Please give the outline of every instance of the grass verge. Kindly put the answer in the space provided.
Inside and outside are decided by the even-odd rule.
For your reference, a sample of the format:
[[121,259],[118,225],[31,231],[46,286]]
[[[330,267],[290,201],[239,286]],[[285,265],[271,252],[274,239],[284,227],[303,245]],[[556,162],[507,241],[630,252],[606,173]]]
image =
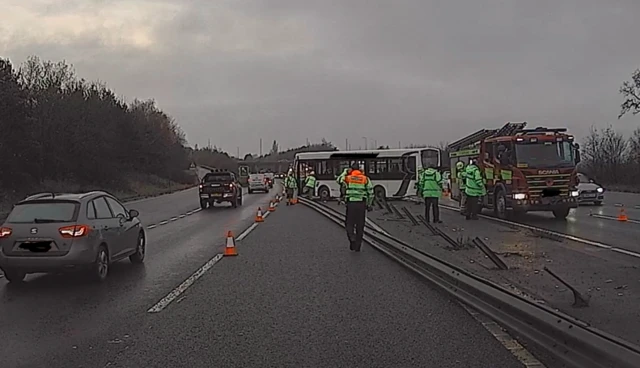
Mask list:
[[[159,196],[187,189],[197,185],[197,175],[193,172],[189,172],[193,177],[193,183],[179,183],[153,175],[145,174],[136,174],[128,175],[127,179],[127,183],[124,187],[119,189],[101,188],[96,186],[92,187],[83,187],[75,183],[46,181],[37,192],[71,193],[78,192],[84,192],[94,190],[103,190],[110,193],[122,201],[127,202],[140,199]],[[10,211],[14,203],[33,193],[20,193],[16,191],[8,193],[0,193],[0,221],[4,220]]]

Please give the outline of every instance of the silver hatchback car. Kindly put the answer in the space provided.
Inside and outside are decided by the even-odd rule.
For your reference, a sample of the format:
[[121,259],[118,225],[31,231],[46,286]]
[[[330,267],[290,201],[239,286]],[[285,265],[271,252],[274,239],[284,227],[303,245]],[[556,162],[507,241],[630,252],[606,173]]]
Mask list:
[[116,198],[105,192],[95,191],[81,194],[64,194],[44,193],[33,195],[16,204],[0,228],[0,266],[9,282],[22,282],[28,273],[47,273],[81,269],[87,270],[96,281],[103,281],[107,277],[110,264],[127,257],[136,265],[144,261],[146,246],[146,234],[138,217],[139,213],[135,210],[128,210]]

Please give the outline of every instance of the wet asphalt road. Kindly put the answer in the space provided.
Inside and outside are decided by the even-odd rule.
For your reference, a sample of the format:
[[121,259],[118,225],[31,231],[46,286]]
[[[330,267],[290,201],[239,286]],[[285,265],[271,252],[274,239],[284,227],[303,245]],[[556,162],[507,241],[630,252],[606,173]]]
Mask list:
[[141,267],[134,266],[128,261],[121,261],[112,266],[110,276],[104,284],[96,285],[85,280],[81,274],[59,275],[29,275],[24,285],[8,285],[3,277],[0,282],[0,367],[104,367],[104,363],[79,357],[71,363],[65,359],[68,354],[72,355],[83,342],[96,341],[96,348],[118,348],[117,337],[108,333],[113,326],[118,326],[132,333],[137,331],[146,316],[146,310],[173,289],[204,263],[222,250],[227,230],[231,230],[238,234],[253,223],[257,207],[267,208],[269,200],[276,194],[276,188],[268,194],[254,194],[244,196],[244,205],[236,209],[221,207],[210,210],[187,213],[199,207],[197,188],[169,195],[127,204],[128,208],[139,209],[144,224],[168,222],[147,230],[148,243],[145,264]]
[[[573,209],[565,221],[556,220],[551,213],[537,212],[528,213],[513,220],[521,223],[586,239],[640,253],[640,212],[640,206],[635,208],[636,204],[640,205],[640,200],[636,201],[640,196],[632,193],[606,193],[605,202],[600,206],[585,204]],[[621,222],[616,220],[621,209],[615,204],[624,204],[625,211],[629,219],[638,221]],[[442,203],[451,206],[457,206],[456,202],[443,198]],[[490,215],[492,211],[484,210],[484,214]],[[598,214],[607,218],[597,217]]]
[[[259,195],[246,196],[244,208],[200,211],[149,230],[149,246],[145,266],[137,268],[125,261],[115,265],[106,284],[95,285],[73,276],[39,276],[18,288],[0,285],[0,334],[2,367],[18,368],[125,367],[366,367],[513,368],[522,366],[499,342],[461,307],[412,273],[365,245],[361,254],[347,251],[344,230],[302,205],[287,208],[283,204],[238,245],[239,257],[224,258],[167,308],[156,314],[146,313],[148,309],[221,249],[225,230],[232,229],[238,234],[253,222],[256,206],[266,204],[271,196]],[[171,203],[163,217],[175,216],[178,203]]]

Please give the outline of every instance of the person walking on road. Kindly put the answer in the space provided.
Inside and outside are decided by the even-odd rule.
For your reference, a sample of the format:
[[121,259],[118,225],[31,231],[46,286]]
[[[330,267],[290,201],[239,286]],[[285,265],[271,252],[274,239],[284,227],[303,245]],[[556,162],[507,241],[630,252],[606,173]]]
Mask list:
[[293,170],[289,170],[289,171],[286,177],[285,176],[284,185],[285,189],[287,198],[287,203],[286,205],[288,206],[293,204],[293,199],[295,190],[297,187],[297,183],[295,178],[293,174]]
[[482,175],[477,165],[475,160],[470,160],[470,161],[465,170],[465,176],[466,180],[465,185],[465,191],[467,199],[467,208],[465,214],[466,219],[477,220],[480,209],[480,198],[486,194],[486,189]]
[[366,212],[372,210],[371,206],[374,198],[373,187],[369,178],[360,171],[358,165],[354,164],[350,173],[343,179],[346,187],[346,222],[345,226],[350,244],[350,250],[360,252],[363,238],[366,218]]
[[417,184],[420,195],[424,199],[425,209],[425,213],[424,217],[427,222],[430,222],[430,212],[433,212],[433,223],[442,223],[439,216],[439,199],[441,198],[443,189],[442,187],[443,183],[442,175],[436,169],[434,165],[430,165],[427,169],[421,172]]
[[465,189],[466,185],[465,168],[464,164],[461,160],[456,163],[456,176],[459,187],[460,195],[459,202],[460,214],[465,216],[466,210],[466,196]]
[[311,199],[315,194],[316,180],[314,171],[310,171],[305,180],[304,188],[303,191],[308,198]]
[[346,189],[346,185],[344,181],[347,175],[351,172],[351,168],[345,168],[341,174],[340,174],[336,180],[340,188],[340,196],[339,203],[337,204],[341,204],[345,203]]

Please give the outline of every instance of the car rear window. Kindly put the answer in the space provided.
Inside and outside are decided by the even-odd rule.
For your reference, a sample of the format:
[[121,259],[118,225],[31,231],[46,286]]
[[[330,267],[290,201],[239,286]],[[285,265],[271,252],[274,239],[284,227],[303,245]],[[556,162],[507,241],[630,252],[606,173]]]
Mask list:
[[265,177],[264,174],[253,174],[251,175],[250,176],[250,180],[253,181],[264,181]]
[[7,218],[6,223],[42,223],[49,222],[53,223],[64,222],[74,222],[77,218],[79,203],[70,201],[48,201],[46,202],[29,202],[16,205]]
[[233,178],[232,175],[228,174],[208,174],[204,176],[203,182],[207,183],[224,182],[232,182]]

